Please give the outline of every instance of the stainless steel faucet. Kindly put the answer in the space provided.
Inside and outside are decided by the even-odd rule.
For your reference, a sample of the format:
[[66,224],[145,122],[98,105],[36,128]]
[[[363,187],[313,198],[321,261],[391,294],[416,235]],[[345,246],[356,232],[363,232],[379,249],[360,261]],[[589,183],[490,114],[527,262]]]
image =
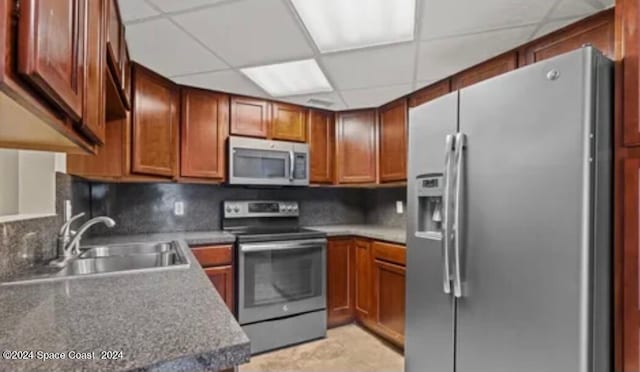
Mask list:
[[72,217],[62,226],[58,239],[58,258],[50,263],[51,265],[59,267],[65,266],[69,259],[76,257],[80,253],[79,248],[81,239],[85,232],[95,224],[102,223],[111,228],[116,224],[114,220],[109,217],[103,216],[93,218],[83,224],[75,234],[70,227],[72,222],[85,215],[82,213]]

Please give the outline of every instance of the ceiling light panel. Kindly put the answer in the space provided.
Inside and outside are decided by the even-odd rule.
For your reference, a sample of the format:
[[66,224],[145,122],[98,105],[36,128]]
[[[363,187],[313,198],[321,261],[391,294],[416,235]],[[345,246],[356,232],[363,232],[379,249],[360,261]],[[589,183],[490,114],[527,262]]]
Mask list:
[[240,69],[243,73],[272,96],[277,97],[332,91],[332,87],[314,59],[303,60],[291,62],[246,68]]
[[407,41],[414,39],[415,8],[415,0],[367,0],[366,2],[349,0],[292,0],[295,9],[321,52],[332,52]]

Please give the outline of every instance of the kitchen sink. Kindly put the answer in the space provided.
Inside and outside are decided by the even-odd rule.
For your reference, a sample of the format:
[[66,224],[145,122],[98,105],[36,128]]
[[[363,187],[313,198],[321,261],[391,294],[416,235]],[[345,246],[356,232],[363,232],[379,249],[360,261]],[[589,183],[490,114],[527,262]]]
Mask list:
[[64,267],[56,268],[48,266],[38,268],[22,277],[16,279],[2,284],[17,284],[41,281],[65,279],[81,276],[104,274],[112,274],[164,270],[184,268],[189,267],[189,261],[184,251],[184,247],[177,241],[170,242],[117,244],[81,247],[81,252],[77,257],[70,259]]

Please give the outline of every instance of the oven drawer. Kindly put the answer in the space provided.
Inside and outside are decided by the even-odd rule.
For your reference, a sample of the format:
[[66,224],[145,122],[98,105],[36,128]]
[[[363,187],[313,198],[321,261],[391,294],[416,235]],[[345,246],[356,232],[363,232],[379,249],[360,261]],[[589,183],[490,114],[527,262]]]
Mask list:
[[198,246],[192,248],[192,252],[202,267],[207,267],[224,265],[228,265],[232,264],[233,256],[233,250],[231,245],[226,245],[222,246]]

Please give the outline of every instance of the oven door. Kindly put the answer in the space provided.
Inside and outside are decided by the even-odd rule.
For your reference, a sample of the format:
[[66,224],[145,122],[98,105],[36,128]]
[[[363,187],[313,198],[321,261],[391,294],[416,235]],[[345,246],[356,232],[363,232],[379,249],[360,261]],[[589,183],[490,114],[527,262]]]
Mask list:
[[238,315],[240,324],[245,324],[307,312],[326,309],[326,239],[309,239],[307,240],[280,241],[257,243],[247,243],[239,245],[239,290]]

